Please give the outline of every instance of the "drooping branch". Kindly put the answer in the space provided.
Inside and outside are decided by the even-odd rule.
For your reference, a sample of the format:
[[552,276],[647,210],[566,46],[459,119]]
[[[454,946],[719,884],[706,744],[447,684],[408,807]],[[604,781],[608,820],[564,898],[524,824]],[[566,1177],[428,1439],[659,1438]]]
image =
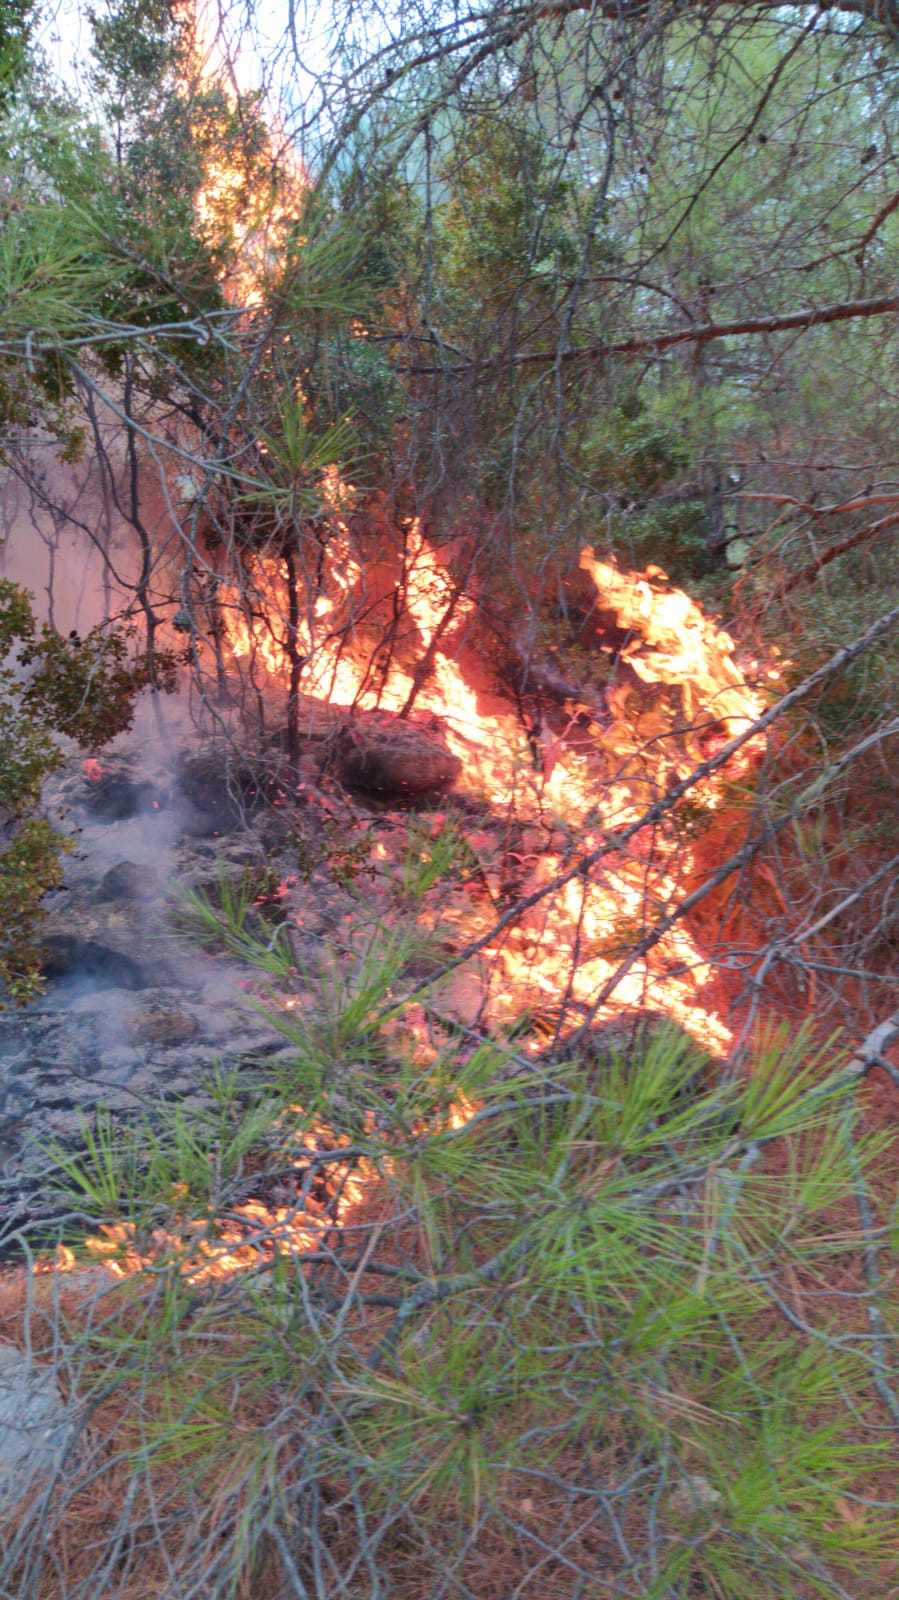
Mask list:
[[[614,356],[652,353],[687,344],[700,345],[719,339],[751,334],[765,335],[899,313],[899,294],[866,299],[843,301],[824,306],[803,308],[792,312],[756,317],[737,318],[716,323],[706,323],[687,328],[663,330],[653,335],[636,335],[617,341],[523,353],[503,360],[515,368],[568,364],[580,361],[601,363]],[[447,366],[421,365],[415,363],[405,369],[409,374],[447,376]],[[469,366],[476,365],[473,357],[466,357]]]
[[[810,582],[827,566],[844,554],[874,540],[878,536],[899,524],[899,511],[891,511],[880,518],[850,533],[818,554],[799,571],[786,577],[763,598],[766,606],[795,588]],[[846,514],[880,505],[895,506],[899,503],[899,496],[892,494],[859,496],[838,505],[819,507],[793,496],[768,493],[747,493],[738,497],[744,501],[772,503],[794,508],[797,512],[817,521],[840,514]]]
[[[567,16],[585,12],[621,23],[642,19],[658,9],[656,0],[554,0],[529,8],[535,20],[550,19],[563,19]],[[885,29],[894,37],[899,35],[899,8],[894,0],[819,0],[817,8],[822,15],[829,12],[857,17]],[[733,12],[735,18],[782,9],[775,0],[743,0],[743,3],[716,6],[711,9]],[[709,7],[694,0],[692,7],[671,6],[671,16],[681,15],[685,9],[709,11]],[[509,7],[509,22],[514,22],[522,16],[522,8]]]
[[[858,547],[873,540],[880,534],[899,524],[899,513],[892,513],[847,536],[819,555],[809,564],[778,588],[777,595],[812,581],[823,569],[841,556]],[[770,603],[770,596],[766,603]]]

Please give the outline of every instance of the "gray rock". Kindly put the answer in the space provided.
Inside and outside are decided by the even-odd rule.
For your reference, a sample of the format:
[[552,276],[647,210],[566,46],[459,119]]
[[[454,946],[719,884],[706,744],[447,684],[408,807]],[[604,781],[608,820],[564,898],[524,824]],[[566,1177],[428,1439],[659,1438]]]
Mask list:
[[153,867],[126,860],[117,863],[105,873],[96,891],[94,899],[99,903],[120,900],[151,900],[158,890],[158,876]]
[[42,930],[42,944],[47,953],[45,971],[49,977],[78,974],[88,975],[97,986],[112,985],[124,989],[135,990],[172,980],[177,959],[169,938],[163,939],[142,905],[117,900],[101,904],[88,904],[74,895],[50,910]]
[[722,1502],[723,1497],[703,1474],[690,1474],[671,1494],[668,1501],[669,1511],[678,1518],[691,1517],[702,1511],[708,1510]]
[[133,1034],[137,1042],[146,1044],[173,1045],[182,1044],[196,1037],[199,1032],[199,1024],[195,1016],[181,1009],[153,1005],[143,1008],[133,1024]]
[[57,1469],[74,1440],[77,1423],[76,1415],[63,1403],[53,1372],[32,1363],[18,1348],[9,1344],[0,1344],[0,1507],[8,1511],[38,1478]]
[[132,817],[165,803],[167,796],[159,785],[145,778],[135,776],[133,759],[124,756],[105,754],[99,758],[90,758],[80,764],[80,770],[61,785],[63,799],[100,821],[113,822]]
[[190,801],[197,813],[197,823],[201,836],[232,829],[249,812],[259,805],[263,798],[264,781],[249,764],[228,748],[213,742],[182,752],[177,764],[177,782],[180,793]]

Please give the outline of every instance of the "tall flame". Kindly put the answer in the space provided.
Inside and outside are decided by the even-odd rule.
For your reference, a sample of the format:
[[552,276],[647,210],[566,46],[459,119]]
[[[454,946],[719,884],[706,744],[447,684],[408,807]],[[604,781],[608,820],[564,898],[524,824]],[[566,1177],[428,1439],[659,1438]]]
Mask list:
[[[521,891],[548,889],[512,929],[484,949],[481,968],[462,971],[448,993],[448,1007],[503,1027],[529,1010],[562,1011],[603,1021],[634,1008],[664,1012],[712,1051],[726,1052],[732,1035],[713,1004],[714,971],[686,925],[677,922],[644,955],[633,956],[640,940],[681,898],[695,866],[690,846],[663,827],[638,831],[625,849],[614,845],[614,833],[634,821],[714,742],[747,730],[764,709],[763,698],[740,676],[733,640],[656,570],[628,574],[584,549],[580,563],[595,585],[599,609],[613,616],[625,670],[607,689],[608,714],[588,723],[574,715],[540,764],[501,696],[474,687],[460,664],[477,612],[417,523],[410,530],[396,583],[414,635],[414,658],[429,661],[428,673],[398,659],[374,682],[363,639],[353,641],[353,603],[364,576],[345,521],[335,512],[328,584],[311,597],[293,640],[305,659],[302,688],[311,703],[402,712],[411,702],[440,716],[448,744],[461,761],[460,788],[482,799],[518,829]],[[109,1224],[86,1241],[87,1253],[119,1278],[172,1258],[191,1284],[231,1275],[284,1255],[301,1255],[320,1248],[330,1230],[345,1224],[375,1176],[363,1163],[341,1161],[342,1140],[326,1128],[306,1130],[296,1165],[322,1149],[339,1181],[325,1212],[311,1200],[277,1207],[252,1200],[233,1206],[224,1219],[183,1217],[171,1232],[140,1240],[130,1223]],[[217,604],[234,664],[250,658],[285,687],[285,563],[261,554],[253,562],[254,603],[237,590],[219,592]],[[471,883],[441,885],[440,928],[457,930],[463,941],[489,931],[496,917],[498,883],[489,828],[471,837],[470,849],[485,847],[484,892],[472,898]],[[745,773],[755,754],[750,740],[731,762],[729,774],[706,781],[701,802],[710,813],[722,804],[725,782]],[[595,871],[567,878],[572,846],[582,855],[607,846]],[[474,1109],[460,1098],[443,1125],[462,1126]],[[44,1270],[72,1271],[76,1257],[64,1249]],[[390,860],[383,832],[372,847],[374,861]],[[640,688],[664,690],[662,710]],[[428,1047],[421,1034],[422,1070],[427,1071]],[[434,923],[435,912],[425,908],[420,920]],[[410,1015],[408,1037],[419,1038]]]
[[[580,563],[595,585],[599,611],[614,618],[620,670],[606,690],[607,713],[589,719],[574,708],[540,761],[501,694],[474,686],[461,663],[468,659],[478,611],[416,522],[407,537],[395,584],[410,626],[405,648],[380,676],[371,674],[370,649],[354,629],[354,609],[364,577],[334,479],[329,572],[294,626],[294,652],[304,659],[301,688],[309,704],[403,712],[410,704],[439,715],[448,745],[462,762],[458,786],[517,829],[518,894],[547,890],[505,935],[485,947],[480,968],[461,969],[443,1002],[458,1015],[507,1026],[528,1010],[605,1020],[635,1008],[665,1013],[712,1051],[726,1052],[732,1034],[714,1006],[714,970],[687,927],[678,921],[644,954],[634,957],[640,940],[681,900],[696,866],[689,843],[663,827],[637,831],[626,848],[614,846],[615,832],[633,822],[712,746],[748,729],[765,708],[761,695],[743,681],[732,639],[656,569],[628,574],[584,549]],[[322,1150],[339,1181],[325,1212],[308,1199],[288,1207],[252,1201],[233,1206],[225,1219],[183,1217],[171,1232],[140,1240],[129,1223],[107,1225],[85,1243],[89,1255],[123,1278],[173,1255],[183,1276],[195,1284],[319,1248],[330,1229],[344,1225],[368,1190],[375,1173],[363,1164],[341,1160],[342,1139],[324,1127],[305,1131],[296,1165]],[[233,664],[253,660],[284,693],[290,676],[285,658],[286,565],[273,555],[249,559],[252,601],[238,589],[220,590],[215,603]],[[440,926],[466,941],[493,927],[502,884],[491,851],[502,828],[486,828],[467,841],[471,852],[484,851],[479,891],[470,882],[441,884]],[[705,782],[700,801],[709,813],[722,805],[725,783],[745,774],[756,754],[749,740],[724,774]],[[606,846],[594,871],[567,878],[573,848],[582,856]],[[448,1126],[461,1127],[474,1109],[461,1099],[448,1112]],[[409,1014],[407,1031],[428,1067],[428,1045]],[[372,862],[391,861],[383,829],[372,846]],[[63,1250],[46,1268],[72,1270],[76,1257]],[[426,901],[421,922],[436,920]]]
[[[251,178],[245,160],[221,155],[208,162],[194,208],[200,231],[214,242],[224,226],[234,235],[230,262],[222,277],[222,288],[232,304],[247,308],[263,303],[265,279],[281,256],[284,241],[302,208],[304,195],[309,185],[308,175],[276,113],[267,108],[266,121],[268,172],[263,171],[258,150],[254,156],[255,169]],[[255,117],[259,92],[253,81],[258,64],[251,55],[231,46],[225,34],[227,18],[214,0],[184,0],[179,9],[188,39],[186,70],[192,84],[205,91],[215,90],[235,114],[248,106]]]
[[[627,848],[614,847],[614,838],[715,746],[750,728],[765,706],[736,666],[734,642],[656,568],[629,574],[585,548],[579,564],[594,582],[599,610],[612,615],[621,643],[602,717],[572,707],[565,731],[542,735],[540,756],[504,696],[472,681],[465,668],[478,610],[416,521],[408,533],[389,602],[412,631],[384,669],[372,671],[371,640],[357,635],[358,599],[367,575],[350,534],[348,515],[355,495],[333,467],[321,485],[329,529],[327,574],[312,585],[301,617],[288,605],[286,561],[272,552],[246,553],[243,587],[221,585],[215,596],[215,636],[224,639],[233,666],[251,663],[286,691],[290,658],[302,665],[301,689],[308,705],[404,713],[412,706],[437,716],[461,768],[458,789],[488,804],[519,831],[520,892],[547,890],[511,930],[484,949],[482,966],[456,977],[448,1004],[499,1026],[530,1009],[569,1012],[602,1022],[634,1008],[664,1012],[714,1052],[727,1050],[732,1034],[714,1006],[714,971],[688,928],[678,922],[642,956],[633,951],[679,901],[696,866],[691,846],[669,829],[637,832]],[[304,1134],[306,1149],[333,1152],[340,1188],[325,1216],[308,1199],[298,1206],[235,1205],[224,1220],[183,1218],[174,1233],[140,1240],[130,1223],[109,1224],[86,1242],[88,1253],[122,1278],[174,1253],[191,1284],[230,1275],[283,1255],[310,1251],[361,1202],[374,1174],[363,1165],[339,1162],[340,1139],[322,1127]],[[224,213],[237,223],[238,261],[223,287],[243,307],[259,302],[276,249],[299,210],[308,179],[300,163],[281,156],[279,195],[237,208],[246,174],[224,161],[208,171],[197,204],[199,222],[211,232]],[[218,88],[233,108],[250,89],[244,70],[223,44],[217,10],[201,0],[193,14],[192,69],[201,85]],[[441,891],[441,924],[467,940],[494,925],[500,887],[493,862],[482,862],[483,895],[448,883]],[[705,783],[700,803],[710,813],[722,804],[725,783],[745,774],[756,753],[748,743],[723,773]],[[605,846],[600,866],[588,875],[566,877],[573,847],[583,857]],[[448,1126],[461,1127],[474,1109],[462,1098],[448,1111]],[[76,1257],[64,1249],[48,1267],[71,1271]],[[387,855],[383,838],[372,847],[376,857]]]

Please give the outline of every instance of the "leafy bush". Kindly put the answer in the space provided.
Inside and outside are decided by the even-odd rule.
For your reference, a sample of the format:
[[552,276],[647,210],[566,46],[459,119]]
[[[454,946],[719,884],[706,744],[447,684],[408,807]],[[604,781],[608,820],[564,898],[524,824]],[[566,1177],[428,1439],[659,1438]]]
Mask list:
[[[40,987],[39,934],[44,896],[62,881],[62,858],[69,844],[40,811],[44,780],[62,764],[63,752],[58,736],[63,734],[86,750],[96,750],[131,725],[136,694],[147,681],[146,661],[130,662],[123,634],[98,626],[83,639],[74,632],[65,637],[47,625],[37,626],[28,593],[10,580],[0,578],[0,824],[4,833],[0,864],[0,984],[18,1004],[30,999]],[[158,662],[164,686],[172,687],[172,662],[164,657]]]

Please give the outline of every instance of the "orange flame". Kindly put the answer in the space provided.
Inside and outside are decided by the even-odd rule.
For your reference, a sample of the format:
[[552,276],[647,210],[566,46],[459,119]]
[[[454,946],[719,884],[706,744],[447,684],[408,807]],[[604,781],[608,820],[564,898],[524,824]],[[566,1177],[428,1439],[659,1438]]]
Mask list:
[[[263,302],[265,281],[282,254],[282,246],[302,207],[302,198],[309,185],[308,175],[274,111],[268,113],[269,176],[255,179],[255,187],[248,187],[248,172],[243,162],[223,158],[209,162],[195,203],[196,217],[201,230],[213,243],[225,228],[233,233],[232,262],[221,278],[223,290],[232,304],[249,308]],[[242,103],[252,103],[258,97],[252,56],[233,47],[227,37],[228,18],[212,0],[185,0],[179,8],[190,38],[187,71],[199,87],[218,91],[232,110],[239,111]]]
[[[399,584],[415,630],[417,655],[433,654],[430,674],[416,686],[413,669],[395,661],[383,683],[369,682],[367,656],[348,654],[332,633],[315,630],[342,620],[345,634],[362,568],[350,553],[345,523],[332,595],[315,599],[302,641],[308,656],[303,687],[313,699],[324,695],[332,705],[403,711],[415,686],[415,707],[438,714],[449,746],[463,763],[458,787],[539,828],[528,888],[549,884],[565,868],[564,841],[576,837],[579,850],[588,854],[641,814],[712,749],[749,728],[765,707],[762,696],[746,683],[735,660],[734,641],[657,569],[628,574],[584,549],[580,565],[593,579],[602,610],[613,614],[618,631],[628,636],[619,654],[619,676],[607,689],[608,719],[572,736],[575,718],[554,738],[538,771],[519,724],[500,698],[474,689],[459,664],[475,603],[455,590],[453,577],[416,522],[408,539]],[[497,1022],[566,997],[587,1010],[606,985],[615,985],[597,1020],[637,1007],[661,1009],[713,1050],[726,1050],[732,1034],[706,998],[714,973],[686,928],[671,929],[652,952],[616,970],[637,939],[677,900],[696,865],[690,847],[658,830],[650,837],[635,836],[627,850],[608,853],[592,881],[572,880],[545,898],[497,948],[486,950],[487,976],[459,980],[459,1000],[473,981],[480,1009],[487,984],[490,1013]],[[235,658],[255,652],[272,675],[284,682],[284,664],[274,619],[284,612],[283,568],[263,558],[262,582],[270,585],[255,623],[236,618],[230,643]],[[442,919],[468,938],[491,923],[493,904],[472,905],[471,890],[443,896]],[[704,784],[700,804],[708,813],[720,806],[727,784],[746,772],[757,755],[751,740],[723,771]],[[482,867],[484,893],[499,893],[498,875]],[[387,857],[383,839],[373,848],[376,861]]]
[[[303,1148],[291,1159],[299,1174],[311,1155],[328,1152],[334,1156],[327,1166],[327,1180],[332,1198],[326,1205],[308,1195],[292,1205],[271,1206],[255,1200],[232,1205],[224,1218],[177,1217],[172,1230],[156,1229],[139,1242],[136,1227],[130,1222],[101,1224],[98,1233],[87,1237],[83,1244],[91,1260],[104,1266],[112,1278],[122,1280],[149,1269],[173,1266],[192,1286],[268,1264],[280,1257],[297,1257],[322,1247],[335,1227],[343,1226],[362,1199],[374,1173],[370,1163],[358,1158],[341,1159],[340,1152],[350,1142],[322,1124],[299,1135],[291,1142]],[[40,1258],[35,1271],[69,1274],[78,1270],[78,1258],[68,1246],[60,1245],[52,1258]],[[176,1201],[185,1198],[182,1185],[171,1196]]]
[[[395,660],[381,684],[369,682],[367,654],[344,649],[363,568],[352,552],[347,525],[335,512],[337,535],[327,589],[313,595],[297,640],[306,660],[302,687],[312,699],[402,712],[415,687],[417,706],[439,714],[449,746],[463,761],[459,786],[514,816],[530,842],[515,858],[533,890],[564,874],[573,838],[583,854],[605,845],[708,751],[708,744],[747,730],[765,707],[761,695],[742,680],[733,643],[684,592],[668,586],[658,568],[628,575],[585,549],[580,563],[596,585],[600,605],[629,637],[618,654],[626,669],[607,691],[608,718],[572,735],[573,715],[538,771],[519,724],[499,696],[475,691],[459,663],[474,609],[416,523],[408,539],[399,585],[414,628],[416,656],[432,652],[431,674],[417,684],[413,668]],[[575,1005],[603,1020],[634,1008],[661,1010],[713,1051],[727,1051],[732,1033],[709,1001],[714,971],[684,924],[673,926],[646,956],[632,957],[639,936],[676,904],[695,865],[690,846],[660,829],[635,835],[627,848],[609,851],[593,875],[569,880],[539,901],[501,941],[485,949],[483,969],[456,975],[450,1006],[502,1026],[531,1008]],[[334,1153],[335,1199],[324,1209],[311,1200],[289,1207],[250,1201],[232,1207],[225,1219],[186,1218],[140,1242],[130,1223],[107,1224],[85,1242],[88,1254],[120,1279],[171,1259],[191,1284],[228,1276],[288,1254],[302,1257],[345,1221],[363,1199],[376,1173],[369,1163],[339,1159],[346,1140],[319,1126],[298,1136],[297,1168],[316,1150]],[[218,597],[233,661],[251,657],[285,685],[285,571],[283,562],[263,554],[254,560],[255,606],[234,590]],[[465,839],[479,872],[464,883],[440,885],[440,922],[467,940],[494,922],[502,872],[491,856],[497,843],[488,826]],[[727,779],[745,774],[755,757],[750,740],[724,773],[706,782],[700,799],[708,812],[722,805]],[[410,1006],[402,1021],[424,1073],[437,1057],[423,1016]],[[463,1128],[477,1108],[460,1094],[433,1125],[435,1130]],[[64,1246],[41,1270],[72,1271],[77,1258]],[[373,862],[388,861],[387,831],[372,844]],[[431,838],[447,824],[443,815],[432,818]],[[436,913],[426,906],[420,920],[433,923]],[[663,690],[661,709],[653,703],[653,688]],[[608,999],[596,1010],[596,996],[608,987]],[[329,486],[338,505],[339,480]]]
[[[500,695],[475,688],[461,665],[476,610],[416,520],[408,535],[396,586],[415,638],[382,675],[372,674],[364,640],[355,644],[359,597],[366,575],[348,529],[354,492],[333,467],[321,479],[322,502],[331,531],[328,574],[309,594],[304,613],[289,636],[286,563],[273,554],[248,555],[246,587],[220,587],[215,601],[233,663],[253,662],[286,689],[288,648],[303,661],[302,690],[312,701],[399,713],[410,703],[439,717],[449,748],[462,762],[458,787],[533,832],[527,888],[548,886],[565,871],[572,845],[589,854],[642,814],[713,745],[748,729],[764,708],[762,696],[743,681],[732,640],[656,568],[629,574],[585,548],[580,558],[602,604],[627,638],[617,657],[621,671],[606,691],[608,719],[554,733],[538,764],[517,717]],[[732,1034],[709,1000],[714,973],[688,928],[675,926],[644,957],[630,958],[637,940],[677,902],[695,866],[690,847],[661,830],[606,855],[594,875],[570,880],[538,902],[502,942],[486,948],[483,968],[457,976],[450,1004],[502,1025],[531,1007],[571,1004],[591,1013],[602,990],[612,991],[595,1016],[600,1021],[632,1008],[662,1010],[711,1050],[727,1050]],[[236,1204],[223,1219],[178,1217],[171,1233],[158,1231],[141,1240],[130,1222],[105,1225],[85,1242],[88,1254],[120,1279],[171,1259],[190,1284],[222,1278],[286,1255],[303,1256],[348,1219],[374,1177],[373,1167],[334,1156],[339,1192],[323,1214],[310,1199],[295,1205]],[[247,307],[259,302],[273,262],[301,206],[308,175],[285,155],[279,193],[245,197],[245,172],[224,162],[208,171],[197,204],[198,221],[209,234],[237,216],[237,258],[223,287],[231,301]],[[467,842],[479,861],[479,885],[441,886],[441,922],[467,939],[493,926],[501,884],[489,830]],[[223,45],[214,8],[204,0],[195,9],[194,69],[201,84],[218,87],[232,106],[249,87]],[[700,800],[708,812],[721,806],[727,781],[747,772],[756,753],[748,743],[725,772],[706,782]],[[346,1143],[324,1127],[303,1132],[303,1151],[338,1151]],[[444,1115],[443,1128],[461,1129],[477,1109],[460,1094]],[[434,1057],[426,1029],[409,1019],[424,1071]],[[40,1270],[73,1271],[77,1257],[64,1245]],[[84,771],[96,782],[104,769],[90,757]],[[387,846],[379,839],[373,855],[387,860]],[[425,660],[429,669],[421,682],[414,663]]]

